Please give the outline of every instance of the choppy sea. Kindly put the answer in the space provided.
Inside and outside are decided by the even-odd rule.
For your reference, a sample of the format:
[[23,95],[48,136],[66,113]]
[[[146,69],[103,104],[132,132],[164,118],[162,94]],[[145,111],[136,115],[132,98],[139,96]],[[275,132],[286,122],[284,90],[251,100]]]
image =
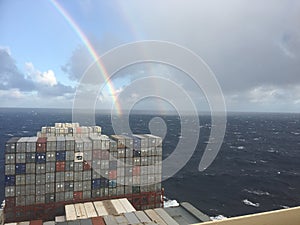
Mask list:
[[[166,196],[171,199],[175,199],[180,202],[185,201],[189,202],[210,216],[223,215],[227,217],[290,207],[300,205],[300,114],[266,113],[228,113],[225,137],[220,151],[212,165],[202,172],[198,172],[198,166],[209,137],[211,126],[211,119],[209,115],[200,115],[200,137],[195,151],[189,162],[176,174],[163,182]],[[5,141],[14,136],[35,136],[42,126],[52,126],[56,122],[72,122],[72,110],[52,109],[0,109],[0,155],[1,161],[0,174],[4,174],[4,157]],[[148,115],[144,114],[131,114],[129,123],[133,133],[149,133],[149,122],[155,117],[159,117],[165,121],[167,132],[163,142],[163,157],[167,158],[175,148],[180,138],[185,138],[181,133],[180,117],[176,115],[164,115],[154,114]],[[103,133],[109,135],[114,133],[110,115],[98,113],[96,117],[96,124],[101,126]],[[0,199],[4,199],[4,176],[0,176]]]

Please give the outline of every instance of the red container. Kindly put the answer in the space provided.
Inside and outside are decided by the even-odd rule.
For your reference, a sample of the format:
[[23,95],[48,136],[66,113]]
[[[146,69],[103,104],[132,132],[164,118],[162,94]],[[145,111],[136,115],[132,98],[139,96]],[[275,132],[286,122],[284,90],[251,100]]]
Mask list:
[[39,152],[46,152],[46,148],[47,138],[43,137],[39,137],[36,144],[36,151]]
[[140,174],[140,166],[134,166],[132,170],[133,177],[134,176],[139,176]]
[[81,128],[79,127],[76,128],[76,133],[80,134],[81,132]]
[[105,150],[102,150],[101,153],[101,159],[105,160],[109,160],[109,151]]
[[112,180],[116,179],[117,177],[117,170],[110,170],[109,173],[109,179]]
[[56,162],[56,170],[57,172],[61,172],[65,171],[65,162]]
[[30,220],[30,225],[43,225],[43,221],[41,220],[32,220],[31,222]]
[[91,170],[91,162],[89,161],[84,161],[83,165],[83,169],[84,171],[89,170]]
[[82,200],[83,196],[83,192],[81,191],[77,191],[73,193],[73,199],[76,200]]
[[92,219],[91,217],[92,223],[94,225],[105,225],[104,219],[101,217],[93,217]]
[[5,207],[10,208],[10,207],[14,207],[15,205],[15,197],[6,197],[5,200]]

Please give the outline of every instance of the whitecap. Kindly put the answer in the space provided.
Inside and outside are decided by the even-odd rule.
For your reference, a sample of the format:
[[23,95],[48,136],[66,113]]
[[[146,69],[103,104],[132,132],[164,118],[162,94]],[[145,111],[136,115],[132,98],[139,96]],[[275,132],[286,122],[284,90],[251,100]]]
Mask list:
[[248,200],[249,199],[244,199],[243,202],[246,206],[247,205],[255,207],[259,207],[261,205],[258,203],[254,203]]
[[214,221],[219,220],[223,220],[228,218],[222,215],[217,215],[219,216],[211,217],[209,218]]
[[238,146],[237,149],[242,150],[246,148],[243,146]]

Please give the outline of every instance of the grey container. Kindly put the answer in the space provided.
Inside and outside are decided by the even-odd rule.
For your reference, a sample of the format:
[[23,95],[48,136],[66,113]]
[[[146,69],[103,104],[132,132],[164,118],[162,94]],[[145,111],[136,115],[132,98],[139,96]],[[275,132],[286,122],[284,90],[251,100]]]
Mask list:
[[101,140],[99,136],[90,136],[90,138],[92,142],[92,149],[101,149]]
[[74,172],[74,181],[76,182],[77,181],[81,181],[82,183],[83,176],[83,172],[81,171],[76,171],[78,172]]
[[117,186],[124,186],[125,182],[125,177],[123,176],[124,177],[120,176],[117,176]]
[[36,158],[35,160],[36,156],[35,152],[28,152],[30,153],[26,153],[26,158],[25,162],[28,163],[35,163]]
[[133,158],[125,158],[125,162],[126,166],[131,165],[133,165]]
[[72,161],[66,161],[65,166],[65,171],[73,171],[74,169],[74,162]]
[[54,183],[55,181],[55,173],[46,173],[45,177],[46,181],[46,183]]
[[74,151],[75,149],[75,138],[73,137],[69,137],[67,136],[65,137],[66,151]]
[[27,139],[26,148],[26,152],[36,152],[36,143],[38,139],[38,137],[28,137]]
[[5,154],[5,164],[15,164],[15,154]]
[[36,196],[34,195],[27,195],[25,198],[26,205],[32,205],[36,203],[36,202],[35,199],[36,201]]
[[96,179],[101,178],[100,169],[98,170],[92,170],[92,179]]
[[26,163],[26,174],[35,174],[36,164],[34,163]]
[[113,160],[117,160],[118,156],[118,151],[112,151],[114,152],[110,151],[109,157],[111,157],[108,159]]
[[83,152],[83,140],[81,138],[77,137],[75,137],[75,152]]
[[65,179],[64,174],[65,176],[65,172],[56,172],[55,175],[55,181],[58,182],[64,182]]
[[44,195],[45,193],[45,185],[36,185],[36,195]]
[[46,162],[46,173],[54,173],[56,169],[56,165],[55,162]]
[[44,185],[46,180],[45,178],[46,178],[45,174],[39,174],[37,175],[36,176],[36,184],[39,185]]
[[36,195],[36,204],[44,204],[45,202],[45,195]]
[[117,161],[117,167],[120,168],[124,168],[125,160],[124,158],[119,158]]
[[125,168],[123,167],[118,167],[117,170],[117,177],[121,176],[120,177],[126,176],[125,175]]
[[124,186],[122,185],[123,186],[118,186],[117,189],[117,195],[124,195]]
[[138,166],[141,164],[141,158],[139,157],[134,157],[133,160],[133,165]]
[[82,180],[85,181],[91,180],[92,176],[91,174],[91,170],[86,170],[88,171],[83,171],[83,176]]
[[55,192],[63,192],[64,190],[64,183],[62,182],[56,182],[55,185]]
[[5,175],[15,175],[15,165],[13,164],[8,164],[10,165],[5,165]]
[[74,182],[74,191],[82,191],[83,190],[82,183],[83,182]]
[[65,176],[64,177],[65,181],[73,181],[74,179],[74,172],[72,171],[67,171],[66,173],[65,171]]
[[35,184],[29,184],[31,185],[26,185],[25,187],[26,191],[26,195],[35,195],[36,193],[36,188]]
[[109,149],[112,153],[113,152],[117,151],[117,142],[113,140],[110,139],[110,144]]
[[140,176],[133,176],[132,180],[133,179],[133,181],[132,181],[134,186],[140,186],[140,182],[141,184],[140,180]]
[[24,185],[19,186],[21,185],[19,185],[15,187],[15,195],[18,196],[24,196],[26,192],[26,186]]
[[57,136],[56,143],[56,150],[59,151],[65,151],[66,144],[65,143],[65,137],[63,136]]
[[46,172],[46,164],[44,163],[39,163],[41,164],[36,164],[36,174],[42,174]]
[[25,175],[16,175],[16,179],[15,177],[16,181],[15,180],[16,184],[17,185],[25,185],[26,177]]
[[27,137],[23,137],[19,139],[16,145],[16,151],[17,153],[26,152],[27,139],[30,139]]
[[128,221],[128,224],[140,224],[140,221],[139,220],[133,212],[128,212],[130,213],[124,213],[124,215]]
[[55,191],[55,183],[46,183],[45,186],[45,193],[54,193]]
[[132,194],[132,187],[130,184],[129,186],[125,186],[124,189],[124,194]]
[[124,158],[126,155],[125,148],[119,148],[118,151],[118,158]]
[[93,147],[91,139],[87,138],[82,138],[83,142],[83,151],[90,151],[94,148]]
[[55,162],[56,160],[56,153],[54,152],[47,151],[46,154],[46,162]]
[[51,136],[47,138],[47,151],[56,151],[56,138],[55,136]]
[[100,163],[100,168],[103,169],[109,169],[109,160],[101,160]]
[[46,204],[49,203],[55,202],[55,193],[47,193],[45,196],[45,202]]
[[148,157],[141,157],[141,166],[147,166],[148,164]]
[[92,193],[92,198],[97,198],[102,196],[102,193],[100,189],[94,189],[93,191],[92,189],[91,195]]
[[83,153],[83,159],[86,161],[91,161],[92,159],[92,151],[90,150],[85,150]]
[[74,171],[78,172],[83,171],[83,163],[81,162],[75,162],[74,165]]
[[64,190],[67,191],[73,191],[74,189],[74,185],[73,181],[68,181],[70,182],[65,182],[64,185]]
[[116,196],[117,194],[117,187],[115,188],[109,188],[109,196]]
[[34,174],[26,174],[25,177],[25,183],[26,185],[30,185],[35,184],[36,179],[36,175]]
[[26,161],[26,154],[24,153],[17,153],[16,156],[16,163],[25,163]]
[[73,200],[73,191],[66,191],[64,194],[64,199],[65,201],[69,201]]
[[[92,221],[89,217],[88,219],[84,219],[80,220],[80,224],[83,225],[93,225],[92,222]],[[84,192],[83,195],[84,197]]]
[[16,151],[16,147],[17,141],[21,138],[17,137],[13,137],[7,141],[5,147],[6,148],[5,153],[15,153]]
[[82,186],[83,191],[91,190],[91,180],[85,180],[87,181],[83,181]]
[[9,186],[5,187],[5,197],[14,197],[15,195],[15,186]]
[[63,192],[58,192],[56,193],[55,194],[55,200],[56,202],[60,202],[64,201],[65,195],[65,193]]
[[73,161],[74,159],[75,154],[74,151],[66,151],[66,161]]
[[83,191],[83,199],[90,199],[91,197],[91,191],[90,190],[88,191]]

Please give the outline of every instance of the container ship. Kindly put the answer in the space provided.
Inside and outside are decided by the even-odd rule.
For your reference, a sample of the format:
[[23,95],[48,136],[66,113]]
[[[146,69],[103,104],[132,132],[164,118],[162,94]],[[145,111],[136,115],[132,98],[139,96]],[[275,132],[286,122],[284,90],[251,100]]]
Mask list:
[[14,225],[84,225],[151,224],[174,225],[197,224],[222,224],[226,225],[257,224],[300,224],[300,208],[288,209],[217,221],[211,221],[212,219],[185,201],[171,208],[164,208],[164,191],[161,185],[162,175],[162,141],[160,137],[149,134],[119,135],[103,135],[100,126],[81,126],[77,123],[55,123],[54,127],[42,127],[35,137],[14,137],[7,141],[5,148],[5,200],[0,213],[1,224]]

